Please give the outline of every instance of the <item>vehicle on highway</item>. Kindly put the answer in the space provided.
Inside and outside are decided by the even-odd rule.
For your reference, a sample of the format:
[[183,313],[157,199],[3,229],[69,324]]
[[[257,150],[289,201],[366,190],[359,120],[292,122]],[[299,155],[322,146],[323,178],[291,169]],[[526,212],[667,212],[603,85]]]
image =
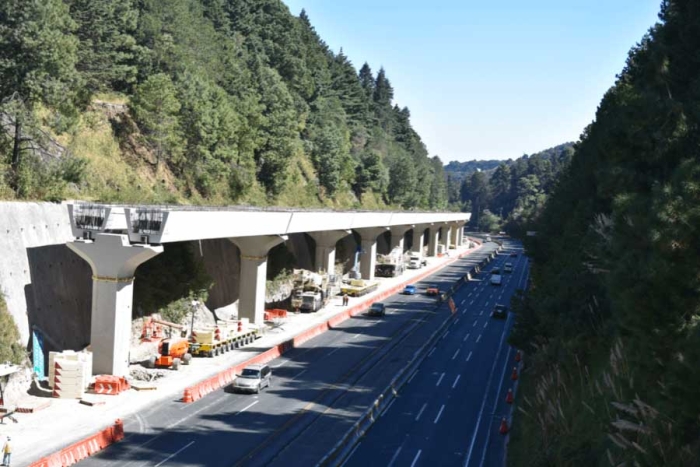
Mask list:
[[491,275],[499,275],[500,273],[500,268],[496,267],[494,267],[490,272]]
[[244,368],[239,376],[234,381],[232,386],[234,391],[239,392],[244,392],[259,393],[264,388],[270,387],[271,383],[271,369],[268,365],[262,364],[254,364]]
[[403,291],[403,294],[408,295],[413,295],[417,293],[417,289],[415,285],[411,284],[407,285],[406,285]]
[[513,267],[512,263],[508,262],[504,264],[504,272],[507,273],[512,273],[513,269]]
[[506,305],[498,304],[496,304],[491,314],[492,319],[493,318],[502,319],[506,319],[507,317],[508,309]]
[[424,266],[427,266],[427,259],[423,258],[420,254],[414,253],[410,255],[409,259],[408,268],[411,269],[419,269]]
[[502,276],[499,274],[492,274],[490,277],[490,284],[495,286],[499,286],[502,285]]
[[432,284],[428,286],[426,290],[426,295],[433,296],[439,295],[440,291],[438,286],[434,284]]
[[386,312],[386,307],[384,303],[378,302],[374,302],[371,306],[367,314],[370,316],[385,316]]

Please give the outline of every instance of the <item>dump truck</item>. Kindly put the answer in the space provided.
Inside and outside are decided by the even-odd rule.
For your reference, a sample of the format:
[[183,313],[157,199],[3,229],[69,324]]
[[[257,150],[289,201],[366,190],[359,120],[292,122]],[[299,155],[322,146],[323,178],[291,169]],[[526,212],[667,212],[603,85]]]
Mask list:
[[366,281],[362,279],[353,279],[346,282],[341,286],[341,294],[347,294],[348,296],[357,297],[365,295],[374,291],[379,287],[379,283],[375,281]]
[[251,343],[260,336],[260,330],[258,326],[250,324],[247,319],[234,321],[218,320],[216,325],[201,328],[193,330],[190,337],[189,346],[189,352],[195,356],[214,357],[225,353],[234,349],[240,348]]
[[[168,328],[169,337],[162,339],[158,344],[158,354],[149,358],[146,362],[146,366],[150,368],[171,368],[174,370],[179,370],[181,364],[188,365],[192,359],[192,355],[189,350],[189,343],[185,326],[174,323],[156,319],[151,319],[153,323],[164,325]],[[172,329],[179,330],[179,335],[173,336]]]

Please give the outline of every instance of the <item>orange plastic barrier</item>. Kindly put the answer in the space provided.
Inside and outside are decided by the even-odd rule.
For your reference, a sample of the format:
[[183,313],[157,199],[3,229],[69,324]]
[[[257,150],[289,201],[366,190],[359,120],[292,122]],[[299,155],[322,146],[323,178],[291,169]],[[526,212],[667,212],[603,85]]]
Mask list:
[[[246,361],[185,389],[181,401],[185,403],[193,402],[231,383],[237,374],[246,366],[259,363],[266,363],[277,358],[291,349],[298,346],[330,329],[334,328],[344,321],[362,312],[371,304],[393,295],[402,290],[407,284],[420,281],[437,270],[438,266],[433,266],[410,280],[401,283],[369,299],[354,304],[342,312],[332,317],[326,321],[306,330],[290,339]],[[472,249],[459,255],[453,261],[470,254]],[[277,310],[273,309],[264,313],[269,313]],[[278,310],[284,312],[286,316],[286,310]],[[219,378],[224,374],[225,378]]]
[[67,467],[75,464],[114,443],[120,441],[124,438],[123,422],[117,418],[114,425],[103,430],[58,452],[43,458],[36,462],[32,463],[29,467]]

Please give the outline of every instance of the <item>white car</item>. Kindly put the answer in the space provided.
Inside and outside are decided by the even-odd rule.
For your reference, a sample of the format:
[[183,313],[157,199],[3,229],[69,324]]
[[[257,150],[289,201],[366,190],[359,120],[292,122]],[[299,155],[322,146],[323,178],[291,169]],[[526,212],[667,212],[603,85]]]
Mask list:
[[259,393],[264,388],[269,388],[271,384],[271,370],[268,365],[256,364],[244,368],[239,376],[234,381],[232,387],[235,392],[244,392]]

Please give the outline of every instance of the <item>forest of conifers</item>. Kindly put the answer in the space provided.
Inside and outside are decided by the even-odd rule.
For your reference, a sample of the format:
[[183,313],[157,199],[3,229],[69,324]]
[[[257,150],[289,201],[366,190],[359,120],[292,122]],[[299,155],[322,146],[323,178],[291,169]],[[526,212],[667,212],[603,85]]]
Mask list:
[[700,239],[700,3],[693,0],[670,0],[662,2],[659,21],[630,53],[625,67],[600,103],[594,122],[585,129],[568,169],[564,171],[537,224],[537,236],[525,243],[533,263],[530,293],[517,304],[516,326],[510,342],[526,350],[528,362],[508,455],[511,466],[578,466],[583,465],[700,466]]
[[[109,201],[315,205],[342,207],[445,209],[447,205],[446,183],[441,160],[430,155],[411,125],[409,109],[394,104],[392,86],[385,70],[365,64],[357,70],[342,51],[332,51],[315,31],[305,12],[295,17],[280,0],[7,0],[0,2],[0,122],[0,199],[55,199],[78,197]],[[50,151],[55,141],[68,151]]]

